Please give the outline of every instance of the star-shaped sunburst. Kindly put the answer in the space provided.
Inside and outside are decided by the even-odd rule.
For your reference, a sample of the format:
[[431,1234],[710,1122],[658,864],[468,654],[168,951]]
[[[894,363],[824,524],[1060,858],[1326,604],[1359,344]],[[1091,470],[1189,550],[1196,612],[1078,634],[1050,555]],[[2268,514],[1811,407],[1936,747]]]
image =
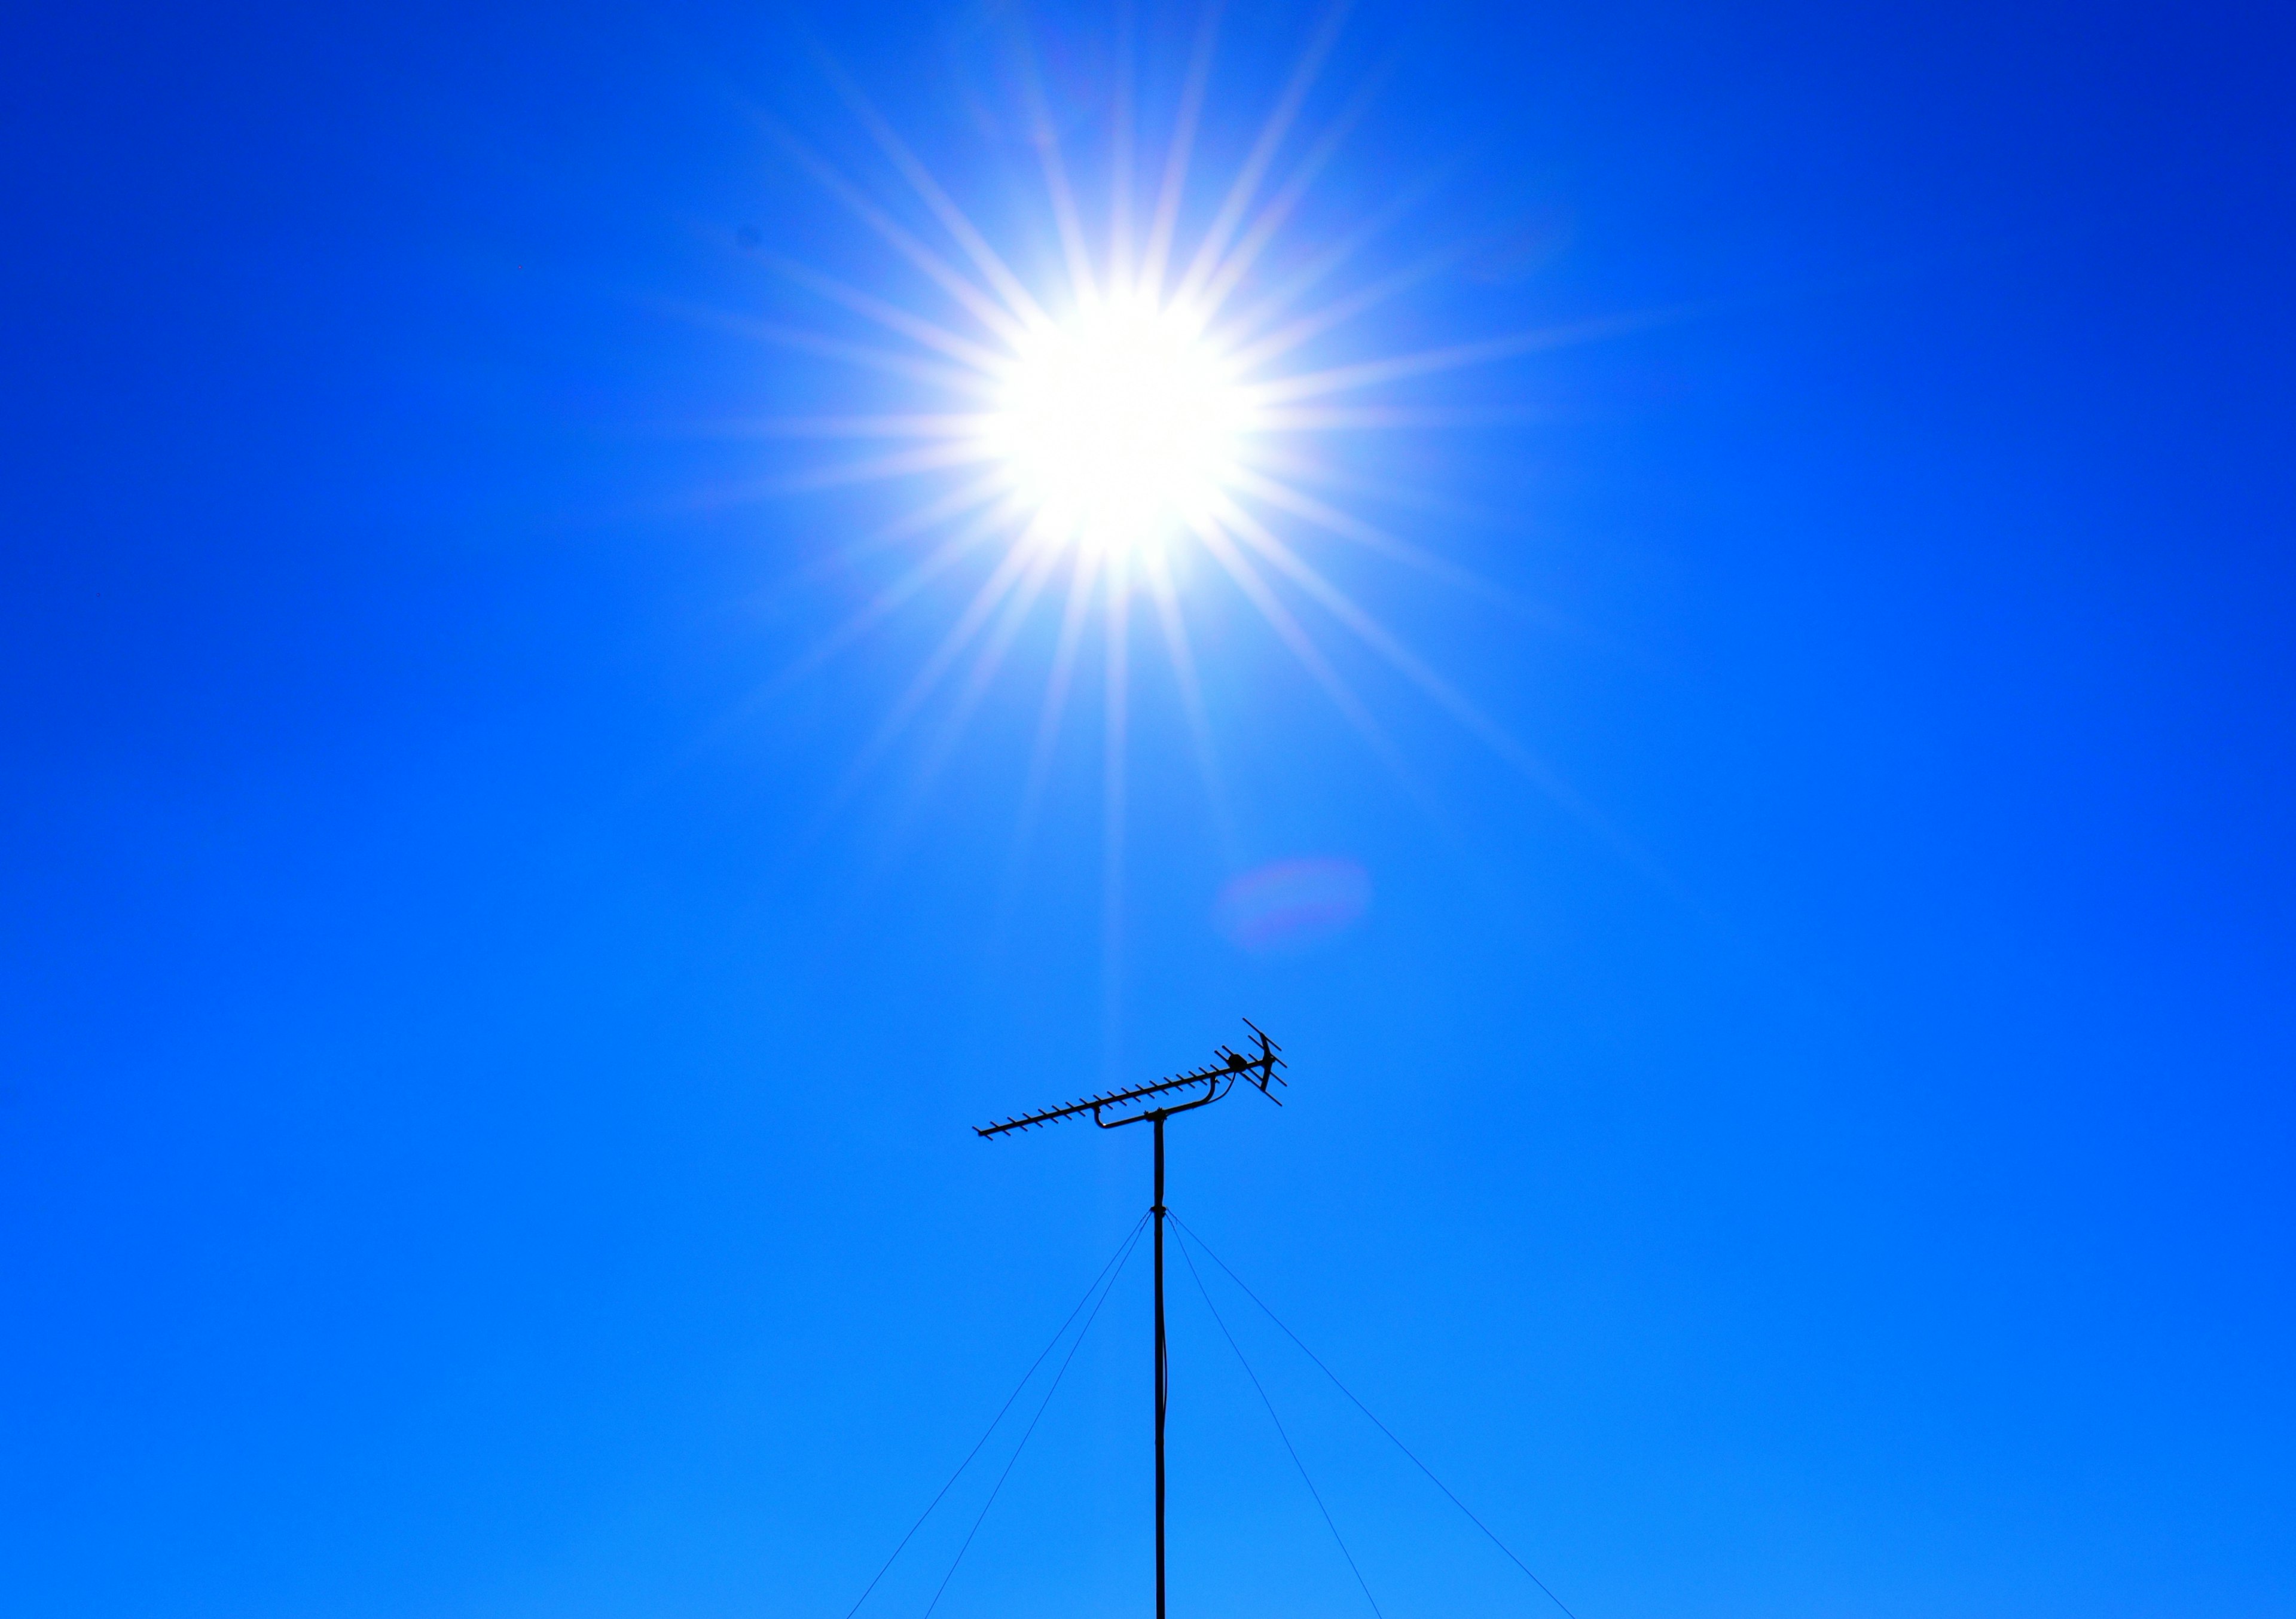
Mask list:
[[775,260],[789,279],[876,327],[886,341],[866,345],[817,331],[770,328],[769,339],[899,378],[902,409],[764,423],[775,435],[882,441],[881,453],[823,469],[822,483],[930,477],[938,483],[890,531],[915,551],[907,566],[803,660],[811,668],[968,560],[983,574],[858,753],[845,789],[860,781],[934,699],[956,688],[930,759],[945,759],[1039,609],[1061,602],[1018,826],[1027,839],[1086,634],[1095,627],[1106,658],[1103,737],[1109,927],[1118,912],[1131,625],[1144,602],[1152,611],[1215,801],[1222,799],[1182,589],[1184,550],[1209,559],[1374,748],[1401,769],[1381,725],[1318,641],[1334,631],[1365,648],[1547,791],[1569,797],[1510,735],[1316,564],[1317,544],[1349,543],[1457,580],[1464,570],[1374,525],[1322,484],[1324,436],[1425,421],[1383,392],[1401,382],[1601,335],[1635,322],[1595,322],[1309,367],[1305,356],[1456,257],[1440,252],[1352,285],[1348,278],[1365,243],[1396,224],[1402,204],[1290,256],[1285,273],[1263,285],[1260,269],[1366,104],[1361,94],[1309,139],[1301,115],[1340,31],[1335,10],[1312,36],[1199,234],[1179,239],[1215,51],[1211,22],[1200,29],[1154,180],[1136,207],[1130,86],[1113,94],[1115,166],[1102,233],[1087,233],[1062,147],[1039,108],[1030,117],[1065,273],[1044,286],[1027,283],[881,111],[834,69],[828,70],[876,147],[938,226],[933,241],[794,135],[778,134],[781,147],[937,290],[931,307],[912,306],[791,261]]

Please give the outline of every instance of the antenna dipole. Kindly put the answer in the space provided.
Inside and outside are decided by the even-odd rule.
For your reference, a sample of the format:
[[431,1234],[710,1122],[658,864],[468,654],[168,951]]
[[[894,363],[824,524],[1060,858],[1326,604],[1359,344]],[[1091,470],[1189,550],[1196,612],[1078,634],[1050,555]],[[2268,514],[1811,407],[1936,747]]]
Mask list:
[[1102,1129],[1113,1129],[1145,1121],[1153,1125],[1153,1247],[1154,1267],[1153,1358],[1154,1541],[1156,1619],[1166,1619],[1166,1473],[1165,1431],[1168,1394],[1168,1369],[1164,1305],[1164,1122],[1172,1115],[1210,1105],[1228,1094],[1241,1080],[1281,1106],[1271,1087],[1287,1083],[1275,1071],[1284,1066],[1278,1046],[1247,1018],[1256,1052],[1217,1046],[1211,1064],[1147,1084],[1101,1094],[977,1128],[976,1133],[986,1140],[1088,1114]]

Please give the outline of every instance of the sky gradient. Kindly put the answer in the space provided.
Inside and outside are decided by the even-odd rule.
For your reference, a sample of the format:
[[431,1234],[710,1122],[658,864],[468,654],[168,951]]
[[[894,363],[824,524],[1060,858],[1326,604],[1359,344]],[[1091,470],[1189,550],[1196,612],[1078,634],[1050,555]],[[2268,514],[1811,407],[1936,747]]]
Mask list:
[[[1260,284],[1404,204],[1326,290],[1440,262],[1311,349],[1331,365],[1532,332],[1559,339],[1379,392],[1394,421],[1313,437],[1322,495],[1437,564],[1285,529],[1488,724],[1480,732],[1310,602],[1292,605],[1379,733],[1370,740],[1219,566],[1175,548],[1216,771],[1208,776],[1150,604],[1129,611],[1121,799],[1111,800],[1105,617],[1094,618],[1031,804],[1057,584],[957,730],[947,691],[882,748],[870,743],[986,571],[953,569],[817,662],[811,650],[912,567],[926,541],[865,542],[948,483],[825,478],[860,452],[754,424],[906,405],[914,384],[762,334],[866,335],[789,263],[947,319],[933,287],[791,156],[819,152],[922,233],[931,226],[837,86],[857,86],[1032,287],[1057,282],[1062,249],[1025,126],[1029,71],[1088,213],[1105,207],[1119,86],[1160,158],[1199,17],[1142,8],[1126,77],[1116,9],[929,4],[857,23],[837,9],[372,6],[45,7],[19,19],[9,63],[0,609],[0,1590],[27,1615],[842,1616],[1147,1204],[1144,1132],[974,1139],[972,1124],[1201,1062],[1250,1016],[1286,1048],[1284,1108],[1244,1094],[1172,1124],[1171,1206],[1585,1619],[1825,1615],[2276,1615],[2296,1611],[2296,1239],[2295,443],[2296,32],[2269,8],[1362,5],[1346,18],[1275,173],[1343,118],[1356,121],[1271,247]],[[1386,1616],[1554,1612],[1199,1255],[1172,1263],[1175,1613],[1370,1614],[1222,1331],[1250,1359]],[[1147,1298],[1133,1257],[935,1613],[953,1618],[1147,1613]],[[1182,234],[1207,223],[1324,13],[1239,7],[1219,32]],[[981,1497],[971,1473],[861,1614],[921,1615]]]

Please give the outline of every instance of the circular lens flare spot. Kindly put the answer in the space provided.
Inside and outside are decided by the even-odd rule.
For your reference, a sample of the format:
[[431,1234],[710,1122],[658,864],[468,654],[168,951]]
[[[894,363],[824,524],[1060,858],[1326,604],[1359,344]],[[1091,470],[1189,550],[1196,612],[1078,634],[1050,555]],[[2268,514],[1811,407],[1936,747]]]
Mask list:
[[1137,302],[1102,306],[1033,334],[1011,371],[992,429],[1018,494],[1035,509],[1043,536],[1104,549],[1151,545],[1203,511],[1231,479],[1238,437],[1245,426],[1242,393],[1184,311]]
[[1308,857],[1277,861],[1235,877],[1221,889],[1214,906],[1214,925],[1234,944],[1254,953],[1283,953],[1306,949],[1337,936],[1363,917],[1371,901],[1370,876],[1359,863],[1342,858]]

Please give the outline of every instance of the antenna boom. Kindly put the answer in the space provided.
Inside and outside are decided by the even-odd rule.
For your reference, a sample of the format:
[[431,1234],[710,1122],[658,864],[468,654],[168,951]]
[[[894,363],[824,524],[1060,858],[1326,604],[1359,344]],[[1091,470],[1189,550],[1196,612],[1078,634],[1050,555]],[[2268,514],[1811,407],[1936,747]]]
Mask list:
[[1112,1123],[1103,1117],[1102,1109],[1126,1106],[1201,1084],[1207,1087],[1206,1096],[1162,1111],[1177,1111],[1215,1100],[1238,1079],[1247,1080],[1275,1102],[1270,1085],[1287,1083],[1275,1070],[1286,1066],[1278,1053],[1282,1049],[1246,1020],[1255,1035],[1259,1051],[1250,1057],[1225,1045],[1216,1049],[1214,1063],[1144,1085],[1098,1095],[976,1128],[976,1134],[984,1139],[1032,1128],[1089,1112],[1103,1128],[1113,1128],[1148,1116],[1155,1108]]

